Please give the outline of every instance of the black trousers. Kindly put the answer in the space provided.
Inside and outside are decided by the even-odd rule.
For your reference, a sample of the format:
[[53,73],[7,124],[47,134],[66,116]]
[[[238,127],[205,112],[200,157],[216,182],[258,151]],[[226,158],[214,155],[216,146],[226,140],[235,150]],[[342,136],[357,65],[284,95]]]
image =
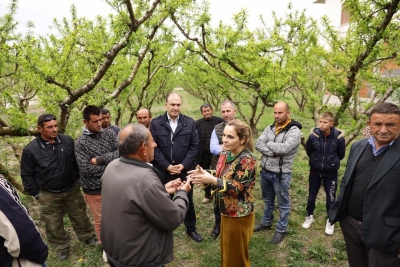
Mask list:
[[337,176],[331,177],[321,177],[310,173],[309,176],[309,194],[307,204],[307,216],[312,215],[314,211],[315,207],[316,199],[318,192],[321,186],[321,181],[323,184],[326,196],[326,211],[328,212],[334,201],[336,197],[337,185]]
[[221,213],[217,197],[214,199],[216,199],[215,202],[216,200],[214,207],[215,223],[216,225],[220,225],[221,221]]
[[[187,233],[193,232],[196,231],[196,218],[193,200],[193,185],[192,188],[190,191],[187,196],[188,196],[189,203],[188,210],[185,217],[184,222],[186,229]],[[172,194],[170,195],[171,199],[172,199],[174,195]]]
[[398,256],[400,252],[397,251],[393,252],[387,252],[380,250],[372,248],[367,247],[364,242],[363,231],[363,224],[352,217],[348,215],[339,222],[346,245],[346,249],[349,263],[350,267],[400,267],[400,259]]
[[[209,152],[203,152],[202,154],[201,161],[199,165],[204,169],[210,169],[211,162],[212,156],[213,155]],[[205,194],[205,198],[211,199],[211,185],[207,185],[209,186],[204,187]]]

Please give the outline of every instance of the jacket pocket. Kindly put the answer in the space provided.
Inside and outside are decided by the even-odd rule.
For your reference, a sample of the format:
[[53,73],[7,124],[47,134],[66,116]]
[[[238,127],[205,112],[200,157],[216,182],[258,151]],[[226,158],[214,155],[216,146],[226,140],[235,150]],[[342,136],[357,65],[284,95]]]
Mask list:
[[158,147],[167,147],[168,145],[168,138],[169,138],[171,137],[166,134],[156,134],[156,138],[157,138],[156,142]]
[[386,225],[391,226],[393,226],[400,227],[400,218],[398,217],[384,217],[384,222],[385,220]]
[[189,146],[191,137],[191,132],[188,132],[186,131],[181,133],[176,137],[179,138],[179,143],[183,146]]

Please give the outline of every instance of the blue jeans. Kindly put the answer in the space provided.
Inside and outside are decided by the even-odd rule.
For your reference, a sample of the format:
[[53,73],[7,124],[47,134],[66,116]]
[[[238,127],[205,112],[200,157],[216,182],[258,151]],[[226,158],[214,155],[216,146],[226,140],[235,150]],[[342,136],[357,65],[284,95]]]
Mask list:
[[280,216],[276,226],[276,232],[285,232],[288,224],[288,219],[290,211],[290,204],[289,191],[290,187],[291,173],[285,173],[281,174],[281,179],[279,179],[279,174],[270,172],[263,169],[260,171],[261,181],[262,196],[264,203],[264,212],[261,223],[266,226],[271,226],[274,217],[273,213],[275,205],[275,197],[277,197],[280,212]]

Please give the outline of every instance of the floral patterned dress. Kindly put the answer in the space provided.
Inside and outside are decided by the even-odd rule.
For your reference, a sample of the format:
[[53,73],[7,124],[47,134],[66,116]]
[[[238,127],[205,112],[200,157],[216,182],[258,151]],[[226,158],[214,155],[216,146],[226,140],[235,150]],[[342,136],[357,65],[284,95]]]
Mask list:
[[250,151],[246,149],[231,159],[228,153],[221,154],[217,166],[217,170],[212,174],[218,178],[218,183],[211,188],[215,191],[222,216],[235,217],[242,217],[253,213],[254,207],[254,191],[256,171],[256,161],[253,155]]

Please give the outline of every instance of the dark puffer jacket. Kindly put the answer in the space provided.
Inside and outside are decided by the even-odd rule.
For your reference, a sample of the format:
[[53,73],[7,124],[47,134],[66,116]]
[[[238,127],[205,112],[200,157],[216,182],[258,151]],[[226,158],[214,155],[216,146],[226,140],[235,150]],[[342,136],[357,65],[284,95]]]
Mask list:
[[74,143],[71,137],[62,134],[58,134],[56,139],[53,144],[47,142],[39,136],[31,141],[23,150],[21,161],[21,176],[25,191],[31,195],[36,197],[39,193],[39,190],[44,190],[57,193],[63,192],[71,188],[74,183],[79,177],[79,172],[74,153]]
[[342,132],[337,130],[336,128],[331,127],[331,132],[328,136],[324,136],[324,135],[319,128],[315,128],[311,134],[306,142],[306,151],[309,158],[310,172],[316,175],[328,177],[337,176],[340,165],[340,160],[344,159],[345,153],[345,141],[342,135]]

